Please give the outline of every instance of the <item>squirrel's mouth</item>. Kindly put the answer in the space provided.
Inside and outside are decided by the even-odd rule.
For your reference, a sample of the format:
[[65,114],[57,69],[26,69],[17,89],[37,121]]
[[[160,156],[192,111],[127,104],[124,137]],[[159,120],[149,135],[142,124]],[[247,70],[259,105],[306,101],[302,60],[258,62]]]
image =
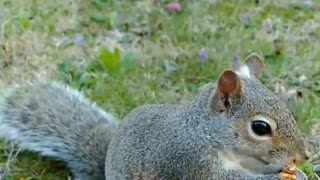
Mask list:
[[233,151],[229,152],[220,152],[219,155],[221,160],[225,162],[224,165],[228,168],[235,169],[241,171],[245,173],[258,175],[259,174],[276,174],[282,171],[283,167],[283,164],[279,163],[275,163],[271,162],[264,158],[260,156],[246,153],[232,152]]
[[258,156],[246,156],[248,157],[244,157],[240,162],[241,166],[249,171],[254,174],[275,174],[281,172],[283,168],[283,165],[276,163],[278,164],[271,163],[263,158]]

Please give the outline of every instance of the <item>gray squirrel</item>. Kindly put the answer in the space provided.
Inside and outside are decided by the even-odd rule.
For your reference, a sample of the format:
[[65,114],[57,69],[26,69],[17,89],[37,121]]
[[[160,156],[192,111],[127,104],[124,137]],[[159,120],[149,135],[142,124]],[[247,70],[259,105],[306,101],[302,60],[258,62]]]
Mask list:
[[163,104],[159,105],[143,105],[133,110],[124,119],[123,123],[119,123],[113,115],[107,113],[95,104],[86,99],[81,93],[61,83],[39,81],[11,90],[0,105],[0,138],[7,140],[14,141],[21,149],[34,152],[63,161],[71,171],[74,180],[163,180],[167,179],[178,180],[198,180],[202,179],[221,180],[238,179],[249,180],[306,179],[301,171],[295,171],[291,174],[286,171],[290,164],[299,165],[307,160],[304,142],[296,121],[284,102],[276,95],[262,84],[259,79],[262,74],[264,67],[263,59],[257,53],[251,53],[239,68],[222,72],[217,81],[209,83],[195,98],[188,103],[180,105]]

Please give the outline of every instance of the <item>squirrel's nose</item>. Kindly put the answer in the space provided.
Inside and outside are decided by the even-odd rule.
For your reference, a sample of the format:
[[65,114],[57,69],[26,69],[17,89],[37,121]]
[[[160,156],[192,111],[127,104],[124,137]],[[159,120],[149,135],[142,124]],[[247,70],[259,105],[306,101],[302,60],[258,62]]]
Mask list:
[[307,160],[309,159],[308,154],[307,156],[306,152],[302,152],[304,153],[297,153],[293,160],[293,163],[297,165],[298,166],[302,164]]

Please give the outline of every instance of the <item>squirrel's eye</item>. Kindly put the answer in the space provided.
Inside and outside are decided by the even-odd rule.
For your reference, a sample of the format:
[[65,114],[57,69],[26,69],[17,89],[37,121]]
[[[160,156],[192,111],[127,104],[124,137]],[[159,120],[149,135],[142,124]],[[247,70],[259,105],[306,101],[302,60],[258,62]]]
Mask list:
[[269,124],[264,121],[258,120],[254,121],[252,121],[251,126],[252,130],[256,135],[261,136],[271,135],[271,128]]

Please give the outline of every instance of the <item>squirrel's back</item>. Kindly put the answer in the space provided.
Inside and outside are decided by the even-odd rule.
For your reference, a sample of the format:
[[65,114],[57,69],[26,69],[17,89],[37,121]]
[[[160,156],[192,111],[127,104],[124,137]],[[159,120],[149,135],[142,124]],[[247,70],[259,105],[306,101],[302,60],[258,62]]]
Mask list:
[[104,179],[104,168],[105,158],[111,136],[118,126],[117,122],[112,115],[106,113],[97,106],[88,100],[80,93],[66,86],[56,83],[36,82],[14,90],[6,97],[0,105],[0,137],[18,143],[19,147],[24,150],[36,151],[43,155],[52,157],[64,161],[74,174],[76,179]]

